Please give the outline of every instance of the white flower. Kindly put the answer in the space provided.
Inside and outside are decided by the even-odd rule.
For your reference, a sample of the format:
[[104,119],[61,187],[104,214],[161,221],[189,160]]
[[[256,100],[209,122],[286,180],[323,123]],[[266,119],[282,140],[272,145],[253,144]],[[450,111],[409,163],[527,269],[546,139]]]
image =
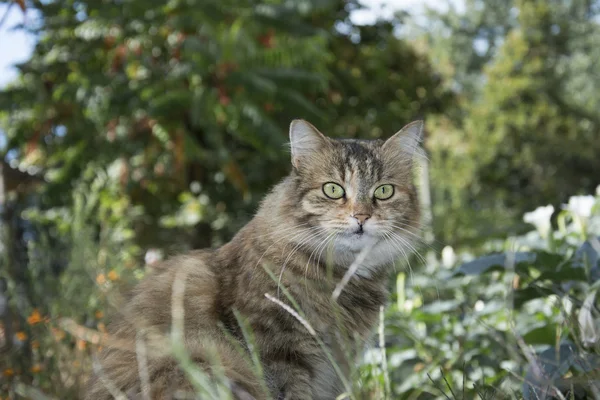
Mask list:
[[453,248],[450,246],[445,246],[442,251],[441,253],[442,259],[442,264],[444,267],[449,268],[453,266],[456,262],[457,258]]
[[474,307],[475,311],[480,311],[484,309],[485,305],[485,303],[481,300],[477,300]]
[[409,313],[413,310],[414,306],[414,302],[411,299],[407,299],[404,303],[403,307],[405,312]]
[[523,217],[524,222],[534,225],[543,237],[546,237],[551,228],[551,224],[550,219],[555,210],[552,205],[546,205],[548,206],[538,207],[534,211],[525,213]]
[[592,209],[595,203],[595,196],[587,195],[585,196],[574,196],[569,198],[569,203],[562,207],[570,211],[576,215],[582,218],[589,218],[591,215]]
[[158,249],[148,249],[145,255],[144,259],[146,264],[149,265],[153,265],[159,262],[163,257],[162,251]]
[[582,343],[587,346],[592,346],[598,341],[599,337],[599,333],[592,315],[591,311],[594,303],[596,292],[594,291],[587,296],[579,312],[578,321],[580,326]]

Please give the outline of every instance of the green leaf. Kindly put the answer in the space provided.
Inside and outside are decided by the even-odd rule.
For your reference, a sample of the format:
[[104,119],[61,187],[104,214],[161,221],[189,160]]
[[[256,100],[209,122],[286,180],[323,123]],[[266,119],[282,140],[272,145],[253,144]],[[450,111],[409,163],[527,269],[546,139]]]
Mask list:
[[574,361],[578,358],[577,349],[573,343],[566,341],[560,344],[558,351],[555,347],[551,347],[541,353],[537,356],[535,365],[530,364],[528,367],[522,389],[523,391],[523,398],[526,400],[532,400],[545,399],[549,390],[553,385],[554,381],[561,378],[569,369],[574,363]]
[[556,294],[556,292],[550,289],[542,287],[536,286],[530,286],[523,289],[515,290],[513,297],[514,307],[518,309],[522,307],[524,303],[534,299],[546,297],[553,294]]
[[[579,267],[585,270],[591,271],[592,275],[600,275],[600,250],[592,244],[591,240],[586,240],[577,250],[573,256],[571,260],[571,264],[575,267]],[[594,239],[597,243],[600,237]]]
[[543,321],[540,326],[531,330],[523,335],[523,338],[528,345],[552,344],[556,342],[556,324],[547,324]]
[[526,263],[533,263],[537,257],[536,253],[532,252],[519,252],[510,255],[510,259],[506,254],[499,254],[482,257],[462,265],[459,268],[455,273],[455,275],[478,275],[495,270],[505,270],[507,265],[508,260],[514,261],[515,264]]

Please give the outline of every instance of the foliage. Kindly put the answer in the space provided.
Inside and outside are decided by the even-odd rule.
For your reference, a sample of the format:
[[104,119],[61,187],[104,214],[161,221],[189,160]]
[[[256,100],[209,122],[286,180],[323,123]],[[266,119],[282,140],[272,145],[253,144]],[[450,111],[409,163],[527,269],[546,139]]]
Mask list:
[[[9,352],[0,354],[1,373],[0,392],[3,396],[16,392],[26,398],[33,396],[30,392],[34,388],[39,392],[36,398],[46,398],[43,393],[58,395],[62,398],[77,398],[90,370],[90,357],[97,351],[101,336],[105,331],[106,316],[119,300],[119,294],[129,288],[140,276],[140,266],[134,257],[139,251],[126,233],[126,224],[116,224],[111,230],[103,230],[98,237],[89,224],[89,214],[94,212],[96,199],[81,190],[82,184],[74,192],[74,207],[71,213],[63,213],[58,217],[62,225],[57,228],[67,233],[60,236],[64,242],[63,252],[59,252],[44,236],[28,242],[28,255],[24,275],[14,279],[14,275],[9,275],[7,292],[13,314],[3,321],[2,332],[11,343],[7,347]],[[3,257],[1,267],[4,277],[11,260]],[[58,275],[56,269],[57,261],[62,271]]]
[[411,399],[440,397],[498,399],[510,398],[545,399],[558,389],[568,399],[572,384],[576,398],[593,398],[599,389],[594,387],[600,360],[600,315],[596,296],[600,280],[600,191],[597,196],[575,197],[557,215],[558,227],[551,230],[544,228],[550,223],[550,213],[538,213],[537,229],[524,235],[489,241],[482,249],[498,253],[473,259],[473,255],[466,251],[456,255],[450,246],[444,250],[442,259],[410,274],[400,273],[397,280],[396,301],[388,311],[386,329],[388,361],[391,377],[397,397]]
[[[11,311],[0,330],[1,367],[0,396],[77,398],[94,353],[101,344],[108,314],[120,304],[119,294],[136,282],[162,254],[221,244],[246,222],[267,189],[290,170],[286,128],[292,118],[306,118],[334,137],[383,138],[418,116],[427,119],[425,145],[429,153],[434,236],[425,265],[397,275],[395,298],[385,317],[386,359],[379,347],[367,352],[360,383],[376,397],[388,392],[390,398],[541,398],[550,383],[566,392],[572,383],[579,395],[596,389],[584,385],[598,361],[598,266],[600,219],[589,197],[573,197],[561,212],[553,212],[573,194],[589,192],[597,183],[600,90],[598,0],[466,1],[466,11],[428,12],[420,29],[406,30],[412,19],[403,14],[367,27],[353,24],[349,14],[360,5],[355,1],[207,0],[41,1],[0,0],[33,12],[33,19],[22,25],[39,39],[32,58],[19,66],[20,77],[0,94],[0,132],[6,139],[2,175],[6,181],[14,170],[25,171],[35,183],[24,192],[23,172],[6,189],[2,213],[3,242],[0,275],[0,313]],[[522,213],[547,202],[552,204],[521,217]],[[527,233],[531,222],[538,230]]]
[[[211,245],[211,231],[225,230],[226,237],[235,227],[222,221],[232,215],[236,221],[249,212],[270,183],[282,176],[285,171],[272,165],[282,165],[285,130],[280,122],[302,114],[317,119],[323,114],[308,99],[324,90],[327,58],[325,33],[302,22],[310,12],[329,5],[325,2],[297,4],[246,2],[173,2],[34,2],[40,16],[35,31],[39,40],[31,60],[21,66],[21,79],[1,95],[0,108],[6,111],[3,127],[8,139],[8,159],[23,168],[34,167],[45,171],[48,184],[44,186],[44,207],[70,205],[70,189],[76,181],[85,180],[91,185],[95,174],[107,174],[107,184],[119,183],[120,200],[127,206],[141,206],[143,211],[134,222],[138,241],[150,243],[187,239],[168,234],[144,236],[143,232],[167,230],[171,226],[165,216],[185,213],[190,206],[196,217],[175,218],[181,224],[205,229],[197,245]],[[244,165],[255,165],[254,169],[243,169]]]
[[[583,0],[567,1],[491,1],[469,0],[463,13],[452,9],[449,13],[430,12],[427,29],[418,37],[446,78],[445,82],[457,93],[457,103],[442,116],[429,119],[430,136],[427,145],[431,153],[435,231],[445,243],[464,244],[466,239],[486,238],[492,235],[505,236],[508,232],[523,231],[524,226],[518,223],[518,216],[540,202],[552,202],[557,205],[579,190],[590,191],[599,183],[593,172],[600,169],[597,138],[600,127],[596,111],[600,97],[598,87],[598,55],[600,2]],[[448,180],[448,171],[452,171],[452,178]]]
[[[21,66],[21,79],[0,95],[0,109],[6,110],[2,127],[8,139],[7,160],[16,166],[44,171],[48,182],[43,187],[43,208],[71,206],[69,192],[74,183],[85,179],[90,185],[96,174],[108,175],[106,182],[118,190],[124,207],[139,206],[142,210],[132,223],[138,243],[148,246],[158,245],[174,249],[209,246],[225,240],[246,221],[265,191],[288,171],[289,160],[284,148],[289,121],[300,117],[309,119],[326,132],[340,135],[381,137],[392,133],[414,116],[442,106],[434,93],[438,84],[425,57],[417,55],[408,44],[393,38],[392,24],[348,28],[362,39],[357,43],[334,27],[335,21],[349,21],[344,2],[323,1],[283,2],[206,2],[174,0],[166,3],[133,1],[123,5],[118,2],[33,2],[40,17],[33,29],[40,38],[32,58]],[[371,76],[378,85],[366,84],[365,75]]]

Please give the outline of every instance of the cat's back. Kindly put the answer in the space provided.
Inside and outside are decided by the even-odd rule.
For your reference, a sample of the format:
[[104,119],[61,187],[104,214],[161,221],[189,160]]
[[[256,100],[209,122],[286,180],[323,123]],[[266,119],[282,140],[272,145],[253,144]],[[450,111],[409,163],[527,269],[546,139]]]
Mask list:
[[187,254],[172,257],[158,264],[132,291],[130,299],[121,313],[121,319],[130,320],[136,327],[147,326],[161,329],[169,329],[172,322],[173,312],[182,312],[186,327],[191,327],[213,326],[217,316],[217,298],[219,286],[219,280],[217,273],[219,266],[213,250],[206,249],[194,251]]

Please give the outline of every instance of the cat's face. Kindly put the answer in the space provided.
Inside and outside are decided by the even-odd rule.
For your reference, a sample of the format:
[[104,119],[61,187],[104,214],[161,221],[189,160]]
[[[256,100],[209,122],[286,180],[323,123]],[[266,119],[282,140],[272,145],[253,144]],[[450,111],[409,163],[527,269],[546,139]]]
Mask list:
[[293,121],[291,128],[292,160],[299,197],[294,214],[299,220],[319,232],[314,241],[314,247],[327,242],[332,245],[337,258],[349,262],[362,250],[367,247],[371,250],[368,259],[373,264],[387,263],[409,252],[417,235],[419,221],[419,209],[416,191],[412,183],[412,165],[422,126],[421,121],[410,124],[387,141],[335,140],[327,138],[305,121]]

